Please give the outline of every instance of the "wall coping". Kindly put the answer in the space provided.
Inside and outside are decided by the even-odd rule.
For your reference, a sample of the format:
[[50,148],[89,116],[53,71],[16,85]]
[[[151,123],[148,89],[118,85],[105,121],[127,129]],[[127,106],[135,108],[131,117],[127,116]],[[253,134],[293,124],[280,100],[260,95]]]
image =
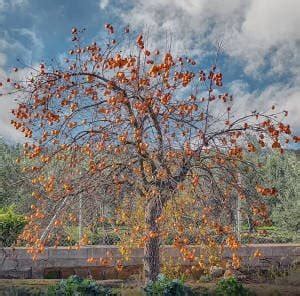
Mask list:
[[[244,244],[240,246],[240,248],[244,248],[248,247],[252,248],[269,247],[300,247],[300,243],[284,243],[282,244],[278,243],[274,244],[270,243],[266,243],[264,244]],[[85,245],[80,247],[80,249],[104,248],[107,249],[118,249],[119,247],[115,245]],[[26,250],[30,248],[26,247],[5,247],[1,248],[0,246],[0,253],[2,249],[3,250]],[[46,247],[45,250],[69,250],[69,246],[59,246],[57,247]],[[171,248],[173,249],[174,247],[170,245],[161,245],[160,248]],[[188,245],[189,248],[201,248],[201,246],[199,245]],[[144,249],[142,248],[134,248],[137,249]],[[76,249],[72,249],[73,252]]]

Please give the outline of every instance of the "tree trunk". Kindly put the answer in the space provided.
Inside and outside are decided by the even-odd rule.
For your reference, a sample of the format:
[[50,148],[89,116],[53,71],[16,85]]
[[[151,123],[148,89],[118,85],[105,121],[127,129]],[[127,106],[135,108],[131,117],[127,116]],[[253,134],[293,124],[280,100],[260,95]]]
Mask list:
[[144,272],[145,282],[147,283],[150,281],[155,281],[160,271],[160,262],[159,245],[160,241],[159,236],[159,227],[157,223],[156,224],[156,219],[161,215],[162,209],[158,199],[152,199],[148,204],[145,210],[145,221],[150,233],[152,234],[146,242],[144,248]]

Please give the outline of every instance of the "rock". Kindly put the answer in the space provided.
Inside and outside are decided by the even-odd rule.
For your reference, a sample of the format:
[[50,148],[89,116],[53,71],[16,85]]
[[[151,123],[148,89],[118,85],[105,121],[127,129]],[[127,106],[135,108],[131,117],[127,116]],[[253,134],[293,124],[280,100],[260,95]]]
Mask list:
[[224,272],[224,269],[222,267],[216,266],[212,266],[210,269],[210,274],[213,278],[217,278],[223,276]]
[[239,270],[227,269],[224,274],[224,277],[225,279],[230,277],[234,277],[239,280],[243,280],[247,278],[247,276],[245,275],[240,271]]
[[32,270],[30,269],[19,270],[13,269],[14,270],[9,270],[3,271],[5,272],[0,271],[0,278],[3,279],[28,279],[32,278]]
[[290,258],[286,257],[281,257],[280,260],[280,267],[286,268],[290,266],[291,266],[292,263]]
[[241,281],[245,280],[246,278],[247,280],[247,276],[243,274],[239,274],[241,275],[237,275],[236,278]]
[[300,258],[297,258],[292,261],[292,266],[298,266],[296,267],[300,266]]
[[234,276],[233,272],[231,271],[233,270],[227,269],[224,274],[223,277],[226,279]]

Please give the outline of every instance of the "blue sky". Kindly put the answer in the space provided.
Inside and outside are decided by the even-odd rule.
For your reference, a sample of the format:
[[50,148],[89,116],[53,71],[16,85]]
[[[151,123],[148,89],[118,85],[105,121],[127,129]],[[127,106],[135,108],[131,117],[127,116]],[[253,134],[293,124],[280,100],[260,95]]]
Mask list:
[[[106,22],[111,22],[115,27],[129,25],[135,30],[146,30],[150,32],[153,46],[164,47],[166,34],[172,37],[172,49],[178,53],[188,53],[195,57],[204,65],[210,64],[213,59],[216,44],[222,40],[223,48],[220,63],[225,79],[225,83],[236,98],[239,112],[276,105],[281,109],[289,110],[290,115],[288,120],[296,132],[300,135],[300,29],[300,0],[146,0],[59,0],[0,0],[0,79],[6,76],[11,68],[17,64],[16,59],[20,58],[28,64],[33,64],[61,56],[70,47],[70,31],[73,26],[87,29],[85,39],[89,41],[99,38]],[[8,110],[13,106],[13,102],[2,98],[0,102],[0,134],[9,140],[20,141],[20,136],[9,124],[10,119]]]

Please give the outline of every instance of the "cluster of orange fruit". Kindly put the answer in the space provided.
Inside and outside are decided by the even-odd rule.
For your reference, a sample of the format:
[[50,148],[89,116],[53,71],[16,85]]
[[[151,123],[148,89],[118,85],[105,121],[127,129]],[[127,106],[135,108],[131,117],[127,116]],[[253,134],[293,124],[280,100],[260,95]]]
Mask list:
[[273,196],[277,194],[278,193],[277,189],[273,187],[274,188],[266,188],[260,185],[256,185],[256,188],[257,192],[265,196]]

